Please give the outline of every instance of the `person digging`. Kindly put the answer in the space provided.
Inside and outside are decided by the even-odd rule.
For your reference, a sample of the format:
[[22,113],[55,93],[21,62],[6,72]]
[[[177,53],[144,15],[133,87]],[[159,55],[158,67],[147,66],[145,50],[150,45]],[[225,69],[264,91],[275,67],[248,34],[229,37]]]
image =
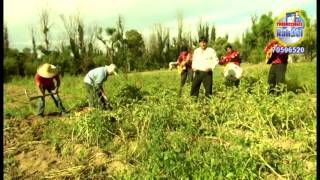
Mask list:
[[45,95],[46,97],[45,91],[48,91],[51,95],[52,99],[53,99],[56,106],[59,110],[59,115],[62,115],[67,113],[58,94],[58,92],[60,85],[60,80],[58,72],[56,66],[46,63],[39,66],[35,75],[35,82],[37,90],[40,95],[37,102],[37,111],[36,115],[39,116],[43,117],[44,115],[45,103]]
[[91,70],[85,75],[84,79],[84,83],[88,93],[89,99],[89,106],[97,108],[104,110],[112,110],[112,108],[110,104],[103,88],[103,83],[107,80],[108,76],[113,75],[117,75],[117,74],[116,70],[115,72],[116,66],[113,64],[108,65],[100,67],[95,68]]

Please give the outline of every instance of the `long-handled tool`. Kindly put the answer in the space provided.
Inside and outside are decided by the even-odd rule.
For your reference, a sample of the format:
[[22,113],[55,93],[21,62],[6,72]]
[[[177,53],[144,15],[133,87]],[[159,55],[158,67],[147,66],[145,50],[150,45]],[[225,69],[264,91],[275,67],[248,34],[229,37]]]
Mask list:
[[107,107],[104,107],[110,110],[113,110],[113,108],[110,103],[110,102],[106,96],[102,94],[104,93],[101,91],[101,94],[104,99],[106,104],[104,105]]
[[[29,101],[31,101],[35,99],[37,99],[44,96],[40,95],[34,96],[31,96],[29,95],[26,89],[25,90],[25,94],[27,97]],[[48,95],[58,94],[56,93],[50,93],[48,94],[43,95],[46,96],[50,96]]]

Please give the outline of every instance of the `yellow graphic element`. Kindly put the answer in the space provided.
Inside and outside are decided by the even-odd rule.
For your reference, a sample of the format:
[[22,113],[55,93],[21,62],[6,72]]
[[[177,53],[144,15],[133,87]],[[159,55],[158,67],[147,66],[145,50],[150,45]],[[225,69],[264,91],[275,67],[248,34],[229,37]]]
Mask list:
[[[280,44],[284,46],[286,45],[289,46],[294,46],[299,44],[304,40],[305,36],[305,32],[306,20],[302,13],[301,14],[301,9],[290,9],[292,10],[288,10],[284,12],[277,16],[277,17],[274,22],[273,29],[274,34],[275,38],[278,42]],[[303,35],[297,42],[289,44],[284,42],[279,38],[278,39],[276,30],[277,24],[280,19],[284,17],[286,17],[286,13],[290,13],[288,12],[297,12],[299,13],[299,17],[302,18],[303,22],[304,29],[303,31]]]

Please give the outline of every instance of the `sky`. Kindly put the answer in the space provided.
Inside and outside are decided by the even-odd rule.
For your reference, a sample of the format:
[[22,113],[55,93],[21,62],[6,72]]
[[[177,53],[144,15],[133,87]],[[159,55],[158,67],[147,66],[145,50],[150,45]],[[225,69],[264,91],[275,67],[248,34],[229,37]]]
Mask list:
[[194,38],[197,34],[196,31],[199,21],[206,22],[211,26],[214,25],[216,29],[216,36],[223,36],[227,34],[231,42],[238,38],[241,39],[242,34],[251,27],[251,16],[255,15],[259,16],[272,11],[274,17],[289,9],[302,9],[306,11],[309,18],[316,19],[316,0],[26,0],[4,0],[3,4],[4,22],[8,27],[10,47],[21,50],[25,47],[31,47],[31,28],[35,29],[37,35],[36,40],[39,42],[44,42],[40,32],[39,21],[39,15],[42,9],[47,7],[49,14],[49,21],[52,26],[49,33],[51,42],[58,43],[67,39],[67,35],[60,18],[61,14],[67,17],[80,13],[87,31],[94,26],[103,27],[114,27],[118,16],[121,15],[124,19],[125,30],[136,29],[142,34],[145,40],[149,37],[155,24],[159,23],[168,28],[170,32],[171,37],[177,35],[177,13],[180,12],[183,17],[184,27],[184,32],[190,32]]

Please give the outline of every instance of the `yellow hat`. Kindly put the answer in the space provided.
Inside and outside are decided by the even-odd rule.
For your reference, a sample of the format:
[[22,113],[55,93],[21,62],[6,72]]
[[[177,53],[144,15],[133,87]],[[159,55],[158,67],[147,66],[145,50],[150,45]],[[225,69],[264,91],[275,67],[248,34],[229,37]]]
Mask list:
[[37,72],[41,77],[47,78],[51,78],[57,75],[58,73],[56,66],[55,66],[51,64],[46,63],[38,67]]

